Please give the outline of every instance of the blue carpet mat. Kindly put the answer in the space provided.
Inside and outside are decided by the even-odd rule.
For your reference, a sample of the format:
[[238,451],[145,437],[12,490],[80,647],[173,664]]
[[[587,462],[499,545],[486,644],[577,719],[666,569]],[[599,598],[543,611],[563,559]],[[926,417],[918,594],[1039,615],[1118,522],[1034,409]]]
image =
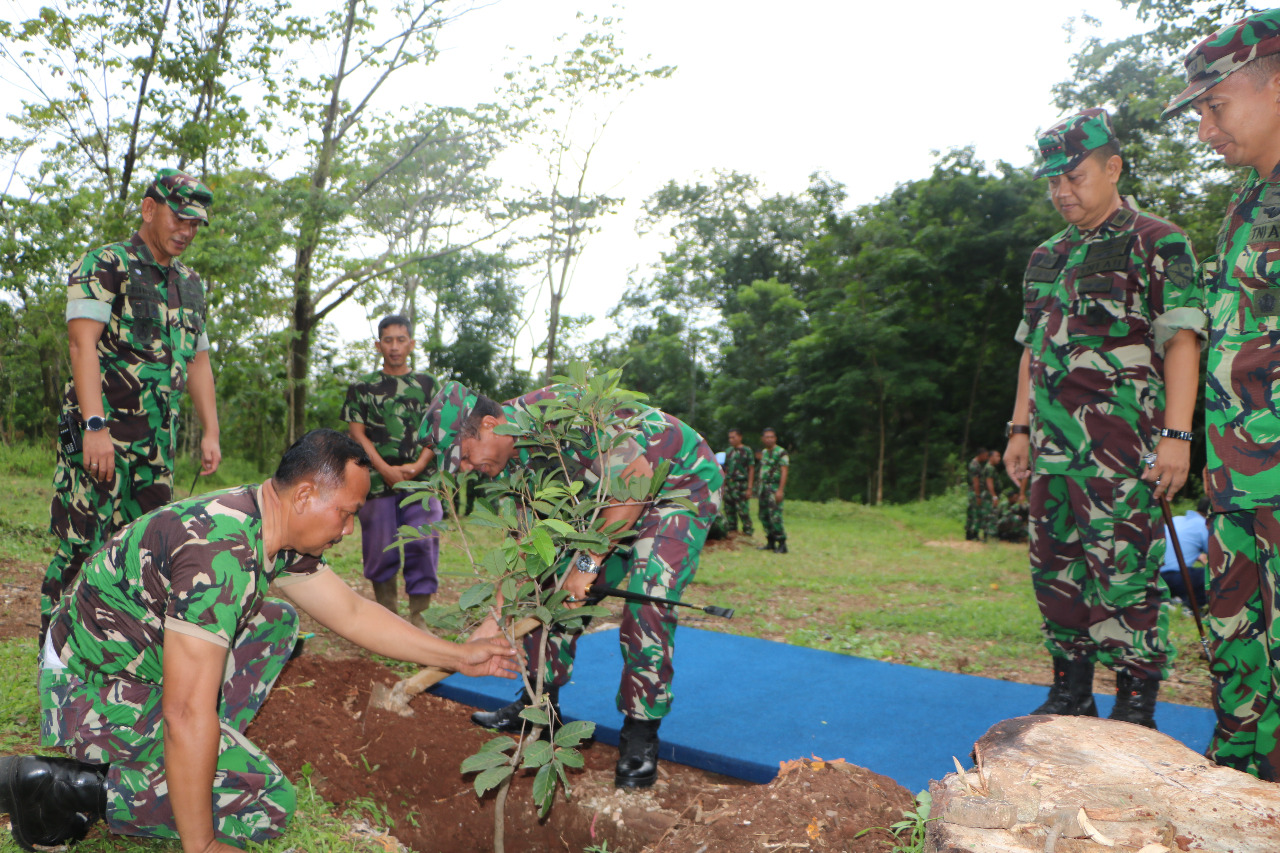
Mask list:
[[[674,709],[661,728],[661,758],[758,783],[770,782],[782,761],[815,755],[827,759],[841,758],[890,777],[915,793],[953,770],[952,755],[968,766],[973,743],[998,721],[1025,714],[1043,701],[1047,688],[887,663],[683,626],[678,631]],[[603,630],[580,639],[573,681],[561,691],[561,708],[566,718],[595,720],[597,739],[616,746],[621,719],[614,702],[621,664],[616,630]],[[1160,702],[1156,716],[1160,729],[1200,753],[1206,748],[1215,719],[1211,710]],[[515,681],[454,677],[432,688],[439,695],[485,710],[511,703],[518,691]],[[1114,704],[1114,696],[1097,694],[1098,711],[1104,717]]]

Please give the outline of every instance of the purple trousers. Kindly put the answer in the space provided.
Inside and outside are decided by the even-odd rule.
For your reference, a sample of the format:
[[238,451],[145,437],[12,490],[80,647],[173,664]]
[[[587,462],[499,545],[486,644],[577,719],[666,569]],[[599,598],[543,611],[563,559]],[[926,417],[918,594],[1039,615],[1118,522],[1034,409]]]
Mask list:
[[[400,548],[386,548],[398,539],[400,527],[406,525],[416,528],[443,518],[442,505],[433,496],[425,506],[421,501],[414,500],[403,506],[398,505],[405,494],[369,498],[358,513],[361,525],[364,577],[378,583],[394,580],[402,565]],[[434,533],[403,544],[403,569],[406,593],[410,595],[434,594],[438,589],[437,570],[439,547],[438,535]]]

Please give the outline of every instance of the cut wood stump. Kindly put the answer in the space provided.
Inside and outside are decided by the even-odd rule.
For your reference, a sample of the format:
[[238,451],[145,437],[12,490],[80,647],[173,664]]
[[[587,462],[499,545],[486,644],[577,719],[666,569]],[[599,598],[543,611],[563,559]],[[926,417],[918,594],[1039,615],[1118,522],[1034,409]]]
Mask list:
[[1167,735],[1132,724],[1086,717],[1029,716],[1005,720],[992,727],[974,746],[974,766],[931,783],[934,821],[929,824],[929,849],[941,853],[1175,853],[1179,851],[1213,851],[1217,853],[1277,853],[1280,849],[1280,786],[1213,764]]

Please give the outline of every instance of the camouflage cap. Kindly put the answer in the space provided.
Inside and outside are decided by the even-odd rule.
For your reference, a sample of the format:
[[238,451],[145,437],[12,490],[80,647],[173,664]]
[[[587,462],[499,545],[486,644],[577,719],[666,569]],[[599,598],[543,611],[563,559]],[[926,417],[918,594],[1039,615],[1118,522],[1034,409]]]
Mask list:
[[1109,114],[1101,108],[1090,108],[1063,119],[1039,135],[1038,144],[1044,162],[1035,173],[1035,177],[1047,177],[1059,175],[1074,169],[1094,150],[1116,140]]
[[212,201],[212,192],[202,183],[177,169],[167,168],[158,172],[150,189],[175,212],[180,219],[194,219],[208,225],[208,209]]
[[457,441],[457,436],[479,396],[457,381],[448,381],[433,398],[420,425],[418,435],[420,442],[435,451],[437,464],[441,471],[456,473],[460,468],[460,448]]
[[1176,115],[1210,89],[1255,58],[1280,53],[1280,9],[1273,9],[1249,16],[1219,30],[1193,47],[1184,58],[1188,86],[1168,104],[1161,116],[1166,119]]

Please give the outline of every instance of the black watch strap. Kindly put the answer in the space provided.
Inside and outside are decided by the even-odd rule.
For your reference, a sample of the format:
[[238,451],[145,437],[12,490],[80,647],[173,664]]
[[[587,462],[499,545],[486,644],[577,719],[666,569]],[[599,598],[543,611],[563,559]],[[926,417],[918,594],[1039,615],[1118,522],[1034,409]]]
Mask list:
[[1187,431],[1182,431],[1165,428],[1158,430],[1158,436],[1166,438],[1172,438],[1190,442],[1194,440],[1194,433]]
[[1031,431],[1029,425],[1021,424],[1016,424],[1009,420],[1006,425],[1005,437],[1007,438],[1015,434],[1030,435]]

